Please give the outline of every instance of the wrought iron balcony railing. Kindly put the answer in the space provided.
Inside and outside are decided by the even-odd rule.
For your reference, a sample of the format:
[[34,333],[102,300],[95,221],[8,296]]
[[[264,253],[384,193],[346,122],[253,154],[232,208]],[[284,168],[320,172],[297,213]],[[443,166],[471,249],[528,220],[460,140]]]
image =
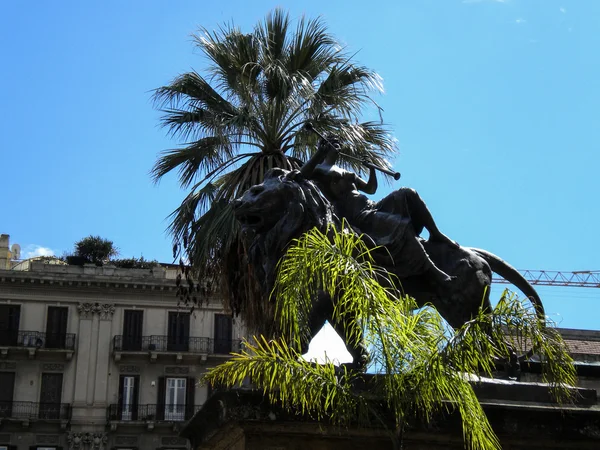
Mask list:
[[24,420],[42,419],[43,420],[69,420],[71,415],[71,405],[66,403],[49,403],[29,402],[13,401],[9,402],[5,401],[0,401],[0,418],[10,418]]
[[0,346],[34,348],[55,349],[74,350],[75,344],[75,333],[52,333],[33,331],[9,330],[0,330]]
[[179,422],[188,420],[200,409],[202,405],[186,405],[164,404],[139,404],[125,405],[111,404],[107,411],[107,421],[121,421],[125,422],[144,421],[169,422]]
[[141,351],[174,352],[201,353],[208,354],[227,354],[240,351],[241,345],[241,341],[232,339],[216,340],[211,338],[201,337],[179,337],[152,335],[153,336],[138,336],[118,335],[113,338],[113,351]]

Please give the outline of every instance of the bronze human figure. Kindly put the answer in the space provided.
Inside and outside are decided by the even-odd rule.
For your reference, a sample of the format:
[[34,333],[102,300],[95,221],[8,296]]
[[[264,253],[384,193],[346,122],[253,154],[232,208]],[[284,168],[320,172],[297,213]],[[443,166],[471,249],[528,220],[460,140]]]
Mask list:
[[373,166],[369,167],[369,177],[367,182],[354,173],[345,170],[336,165],[339,151],[339,142],[333,138],[321,140],[317,153],[299,170],[303,176],[313,181],[332,204],[337,215],[345,219],[360,232],[365,233],[380,245],[385,245],[392,256],[397,276],[404,277],[424,274],[433,283],[439,286],[451,282],[452,277],[435,265],[426,252],[419,236],[424,228],[430,233],[429,241],[448,244],[453,247],[459,246],[440,231],[426,205],[415,190],[407,188],[401,188],[393,192],[378,202],[373,202],[359,191],[373,195],[378,187],[376,171]]

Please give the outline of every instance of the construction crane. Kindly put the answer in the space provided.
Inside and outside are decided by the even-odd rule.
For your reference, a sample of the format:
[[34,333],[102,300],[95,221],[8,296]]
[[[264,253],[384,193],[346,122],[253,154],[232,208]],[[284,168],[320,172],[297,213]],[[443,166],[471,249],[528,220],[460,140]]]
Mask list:
[[[544,286],[558,286],[581,287],[600,288],[600,271],[575,271],[571,272],[561,271],[529,270],[518,270],[530,284]],[[500,283],[509,284],[509,282],[500,277],[494,276],[493,283]]]

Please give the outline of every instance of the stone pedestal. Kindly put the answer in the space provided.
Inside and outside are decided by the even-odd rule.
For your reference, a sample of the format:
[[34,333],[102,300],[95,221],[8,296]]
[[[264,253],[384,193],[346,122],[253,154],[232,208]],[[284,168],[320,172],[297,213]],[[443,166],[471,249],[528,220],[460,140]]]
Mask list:
[[[194,450],[304,450],[308,448],[318,450],[395,449],[390,430],[379,426],[340,428],[300,415],[292,415],[269,403],[260,392],[245,390],[232,390],[214,395],[194,417],[181,432],[181,436],[189,438]],[[548,386],[537,383],[521,383],[486,380],[473,386],[504,449],[518,450],[543,449],[600,449],[600,409],[595,389],[577,389],[577,399],[573,405],[559,407],[548,394]],[[420,423],[411,423],[404,434],[402,445],[403,450],[440,449],[464,449],[461,420],[457,413],[439,415],[428,425]]]

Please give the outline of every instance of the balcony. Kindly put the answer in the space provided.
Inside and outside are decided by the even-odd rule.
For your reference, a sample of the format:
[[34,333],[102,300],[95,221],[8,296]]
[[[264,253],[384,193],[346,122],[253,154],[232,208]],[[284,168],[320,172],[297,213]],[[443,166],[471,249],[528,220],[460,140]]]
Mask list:
[[147,336],[130,336],[118,335],[113,338],[113,354],[116,361],[120,361],[123,356],[150,355],[151,361],[155,361],[159,356],[163,357],[166,355],[176,355],[176,359],[179,361],[186,357],[199,358],[205,361],[208,356],[227,356],[232,352],[239,352],[241,347],[241,340],[216,340],[211,338],[201,337],[175,338],[168,336],[161,336],[157,335]]
[[75,342],[75,333],[50,333],[34,331],[0,330],[0,356],[7,357],[9,352],[16,353],[25,352],[31,360],[37,355],[47,355],[58,354],[63,355],[69,361],[72,357],[74,352]]
[[152,430],[155,426],[168,425],[176,423],[184,422],[190,419],[197,411],[201,409],[202,405],[177,405],[153,404],[125,405],[111,404],[107,410],[107,421],[110,425],[112,431],[116,430],[118,425],[146,426],[147,429]]
[[64,403],[45,403],[29,402],[13,401],[9,402],[3,401],[0,404],[0,421],[12,420],[22,422],[23,426],[28,426],[31,421],[40,421],[61,422],[61,427],[65,428],[69,421],[71,416],[71,408],[70,404]]

